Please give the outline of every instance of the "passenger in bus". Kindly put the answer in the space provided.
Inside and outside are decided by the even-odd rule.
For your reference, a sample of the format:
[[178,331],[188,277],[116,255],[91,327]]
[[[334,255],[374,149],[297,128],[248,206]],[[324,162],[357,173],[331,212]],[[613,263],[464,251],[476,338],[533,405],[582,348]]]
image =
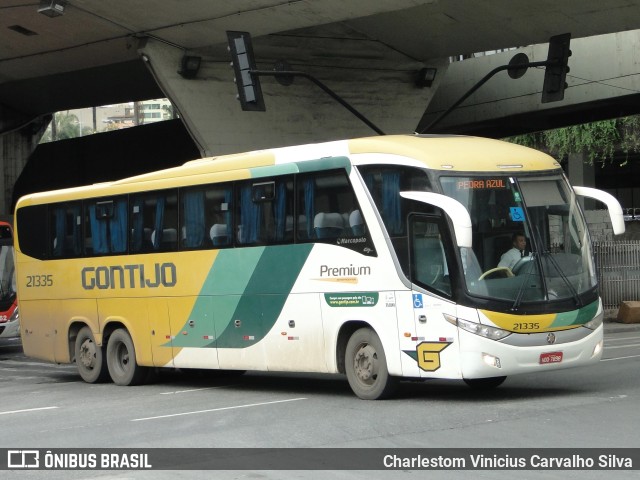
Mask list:
[[498,264],[498,267],[505,267],[512,269],[516,264],[524,255],[525,250],[526,246],[526,239],[524,233],[520,231],[521,232],[515,232],[512,236],[512,248],[510,249],[502,255]]

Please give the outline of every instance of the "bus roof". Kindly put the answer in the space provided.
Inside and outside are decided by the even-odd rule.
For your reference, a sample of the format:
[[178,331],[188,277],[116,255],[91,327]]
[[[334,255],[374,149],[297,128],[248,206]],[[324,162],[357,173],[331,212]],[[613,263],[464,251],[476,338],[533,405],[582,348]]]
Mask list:
[[[114,181],[55,191],[56,200],[69,199],[84,195],[91,196],[125,193],[137,189],[136,185],[147,182],[150,188],[162,188],[162,184],[171,179],[178,186],[180,177],[192,177],[209,176],[211,181],[226,181],[253,178],[257,169],[287,165],[292,168],[295,163],[334,157],[348,157],[353,164],[380,163],[381,157],[372,158],[372,154],[393,156],[393,164],[402,164],[403,157],[411,165],[421,164],[430,169],[457,172],[486,172],[513,169],[520,172],[559,170],[560,164],[548,154],[509,142],[477,137],[446,135],[388,135],[269,149],[192,160],[180,166],[148,173]],[[19,203],[40,203],[48,200],[53,192],[26,195]],[[272,174],[292,172],[291,168],[274,168]]]

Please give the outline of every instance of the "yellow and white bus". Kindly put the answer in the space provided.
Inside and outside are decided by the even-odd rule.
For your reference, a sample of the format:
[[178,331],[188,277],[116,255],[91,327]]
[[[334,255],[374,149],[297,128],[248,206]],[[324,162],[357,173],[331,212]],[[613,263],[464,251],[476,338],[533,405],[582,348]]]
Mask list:
[[[344,373],[354,393],[365,400],[389,396],[400,379],[460,379],[475,387],[495,387],[510,375],[594,364],[601,358],[603,336],[601,308],[589,235],[577,195],[593,197],[607,203],[615,232],[625,231],[621,208],[612,196],[591,188],[570,186],[558,163],[546,154],[505,142],[470,137],[410,135],[354,139],[194,160],[182,166],[112,182],[28,195],[17,203],[15,238],[23,347],[26,355],[58,363],[76,363],[80,376],[89,383],[110,379],[120,386],[142,383],[153,368],[207,369]],[[523,233],[527,243],[525,254],[513,267],[498,267],[500,255],[510,248],[513,232]]]

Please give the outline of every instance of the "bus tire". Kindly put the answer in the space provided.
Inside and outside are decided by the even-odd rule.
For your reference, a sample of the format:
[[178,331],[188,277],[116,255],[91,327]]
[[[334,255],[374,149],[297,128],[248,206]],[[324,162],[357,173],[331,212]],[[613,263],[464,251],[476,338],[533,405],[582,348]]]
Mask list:
[[507,376],[501,376],[497,377],[493,377],[472,379],[463,379],[466,384],[474,389],[481,390],[487,390],[496,388],[502,384],[506,380]]
[[94,337],[91,330],[88,326],[83,326],[79,331],[76,337],[74,348],[75,361],[79,374],[84,381],[88,383],[97,383],[106,381],[109,377],[107,365],[104,359],[104,349],[96,344]]
[[345,354],[345,370],[350,387],[359,398],[367,400],[373,400],[387,398],[394,392],[397,386],[398,379],[389,375],[387,366],[386,357],[380,340],[376,333],[370,328],[360,328],[352,334],[347,344]]
[[148,378],[148,367],[142,367],[137,364],[134,344],[128,332],[124,329],[117,329],[110,335],[107,345],[106,355],[109,374],[115,384],[123,386],[129,386],[141,384]]

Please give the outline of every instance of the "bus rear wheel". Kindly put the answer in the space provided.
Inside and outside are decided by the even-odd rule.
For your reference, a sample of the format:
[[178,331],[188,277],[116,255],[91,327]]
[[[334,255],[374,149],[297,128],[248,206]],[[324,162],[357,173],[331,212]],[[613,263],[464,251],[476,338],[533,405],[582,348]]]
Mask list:
[[360,399],[373,400],[387,398],[395,391],[398,382],[396,378],[389,375],[385,354],[380,340],[376,333],[370,328],[361,328],[352,334],[346,346],[345,368],[348,381],[352,390]]
[[494,377],[471,379],[464,379],[465,383],[469,386],[475,389],[482,390],[486,390],[495,388],[499,386],[506,380],[507,376],[501,376],[499,377]]
[[106,363],[104,360],[104,351],[102,347],[96,344],[95,340],[90,328],[86,326],[79,330],[76,338],[74,347],[75,361],[78,371],[82,379],[88,383],[95,383],[102,382],[108,379],[108,371]]
[[148,377],[148,367],[142,367],[137,364],[134,344],[128,332],[124,329],[117,329],[111,335],[108,340],[106,353],[108,369],[110,375],[114,383],[123,386],[137,385],[143,383]]

